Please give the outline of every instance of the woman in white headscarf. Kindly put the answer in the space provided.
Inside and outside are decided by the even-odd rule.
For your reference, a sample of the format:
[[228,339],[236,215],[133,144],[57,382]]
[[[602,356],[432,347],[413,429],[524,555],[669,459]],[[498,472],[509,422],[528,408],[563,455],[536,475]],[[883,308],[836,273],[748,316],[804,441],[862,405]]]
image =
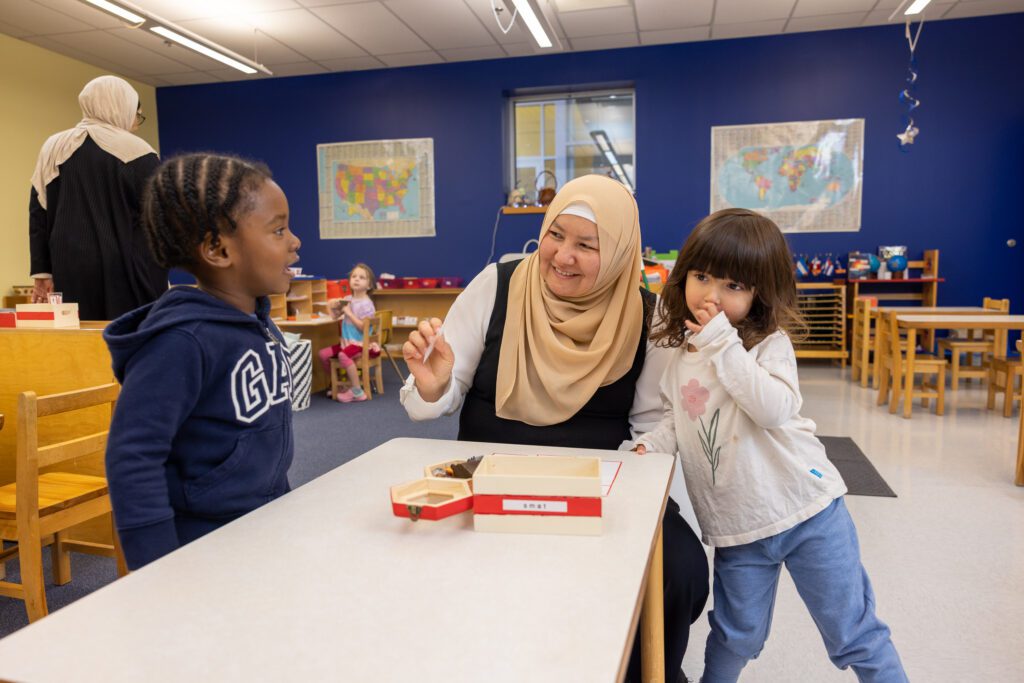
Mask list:
[[[401,400],[412,420],[426,420],[460,410],[459,440],[613,449],[652,428],[662,416],[659,382],[668,352],[647,341],[655,296],[640,288],[641,253],[638,209],[633,196],[622,184],[603,176],[590,175],[568,182],[548,207],[541,231],[538,250],[523,260],[487,266],[456,299],[443,324],[437,319],[421,322],[402,349],[411,374],[401,392]],[[691,622],[700,616],[708,594],[708,570],[704,549],[671,498],[664,519],[666,672],[680,671]],[[638,637],[627,679],[639,682]]]
[[155,265],[139,223],[142,190],[160,160],[150,145],[132,133],[144,120],[137,92],[123,79],[108,75],[96,78],[85,85],[78,98],[84,118],[73,128],[54,134],[43,145],[33,174],[30,202],[30,273],[35,282],[33,301],[45,302],[50,291],[61,291],[64,301],[78,303],[80,319],[109,320],[157,298],[167,287],[167,271]]

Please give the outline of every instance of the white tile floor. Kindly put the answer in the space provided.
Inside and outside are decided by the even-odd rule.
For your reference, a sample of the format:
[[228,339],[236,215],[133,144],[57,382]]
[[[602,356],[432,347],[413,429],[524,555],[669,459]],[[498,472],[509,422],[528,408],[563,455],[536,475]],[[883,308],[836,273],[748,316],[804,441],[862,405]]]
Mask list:
[[[898,499],[847,495],[846,502],[858,529],[864,563],[875,587],[879,616],[889,624],[909,678],[916,682],[938,683],[954,681],[997,683],[1024,682],[1024,489],[1013,484],[1019,412],[1003,419],[999,401],[995,412],[985,410],[986,393],[977,382],[947,393],[946,414],[941,418],[917,405],[910,421],[875,405],[877,392],[852,383],[835,367],[816,365],[800,368],[805,414],[817,422],[819,435],[851,436],[898,495]],[[771,633],[762,655],[748,665],[741,680],[746,683],[767,682],[821,683],[856,680],[853,673],[832,667],[820,638],[787,573],[783,572]],[[692,680],[699,680],[708,628],[706,614],[694,625],[683,669]]]

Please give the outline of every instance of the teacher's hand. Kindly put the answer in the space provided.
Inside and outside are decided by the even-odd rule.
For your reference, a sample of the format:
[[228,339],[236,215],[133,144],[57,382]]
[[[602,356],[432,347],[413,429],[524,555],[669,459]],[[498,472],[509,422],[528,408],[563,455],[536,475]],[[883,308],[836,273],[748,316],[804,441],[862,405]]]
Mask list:
[[[409,338],[402,346],[403,357],[414,379],[417,390],[424,400],[431,403],[435,402],[442,396],[450,381],[455,360],[453,351],[445,339],[443,333],[439,333],[442,323],[439,318],[433,318],[429,321],[421,321],[416,330],[410,333]],[[431,343],[435,344],[425,360],[424,358]]]
[[32,296],[32,303],[48,303],[49,300],[48,295],[53,292],[53,278],[35,278]]

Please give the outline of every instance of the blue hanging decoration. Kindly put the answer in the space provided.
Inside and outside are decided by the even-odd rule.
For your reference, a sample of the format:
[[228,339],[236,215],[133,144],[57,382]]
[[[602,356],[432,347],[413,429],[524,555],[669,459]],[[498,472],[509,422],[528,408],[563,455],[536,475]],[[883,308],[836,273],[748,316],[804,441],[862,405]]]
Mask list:
[[900,91],[898,99],[907,109],[903,117],[904,131],[897,135],[900,150],[904,152],[910,152],[910,145],[914,144],[916,137],[920,132],[914,121],[914,110],[920,106],[921,102],[915,95],[916,83],[918,76],[918,68],[914,52],[923,26],[923,18],[918,25],[916,32],[912,38],[911,33],[911,21],[907,21],[905,27],[905,35],[910,51],[910,58],[908,66],[908,73],[904,89]]

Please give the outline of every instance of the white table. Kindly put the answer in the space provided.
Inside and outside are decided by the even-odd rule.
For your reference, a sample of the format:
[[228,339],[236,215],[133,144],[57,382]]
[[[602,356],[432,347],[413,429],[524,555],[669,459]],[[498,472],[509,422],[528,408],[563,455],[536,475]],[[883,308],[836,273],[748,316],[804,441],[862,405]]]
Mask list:
[[[313,681],[521,682],[614,681],[622,678],[639,614],[648,561],[657,540],[674,462],[664,454],[546,448],[396,438],[219,530],[1,640],[0,679],[48,682]],[[592,454],[624,462],[609,496],[604,499],[604,534],[597,537],[474,533],[470,513],[437,522],[413,522],[392,516],[388,487],[421,477],[427,463],[493,452]]]

